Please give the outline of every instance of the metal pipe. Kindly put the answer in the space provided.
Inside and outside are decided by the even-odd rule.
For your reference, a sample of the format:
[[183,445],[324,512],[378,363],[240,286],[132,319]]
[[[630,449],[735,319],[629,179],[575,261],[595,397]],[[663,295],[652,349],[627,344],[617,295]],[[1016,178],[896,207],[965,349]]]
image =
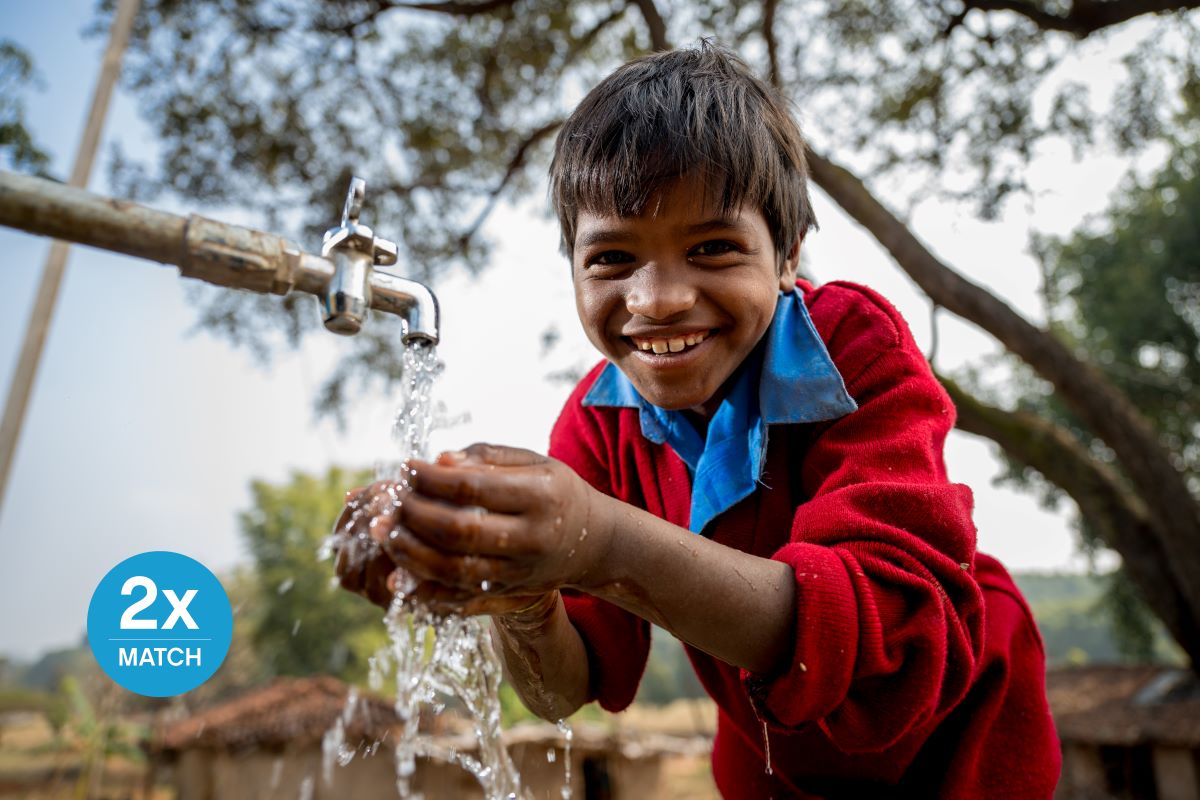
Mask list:
[[[131,202],[109,198],[40,178],[0,170],[0,225],[179,267],[181,275],[222,286],[283,295],[298,290],[325,299],[338,273],[334,261],[307,252],[283,237],[194,215],[187,218]],[[404,323],[403,341],[423,340],[436,344],[439,338],[439,309],[435,295],[423,284],[379,271],[368,263],[367,281],[361,292],[371,309],[400,316]],[[376,238],[374,261],[395,260],[394,245]],[[334,259],[355,255],[326,244]],[[355,235],[371,234],[365,226],[356,226]],[[330,328],[352,334],[348,325]]]

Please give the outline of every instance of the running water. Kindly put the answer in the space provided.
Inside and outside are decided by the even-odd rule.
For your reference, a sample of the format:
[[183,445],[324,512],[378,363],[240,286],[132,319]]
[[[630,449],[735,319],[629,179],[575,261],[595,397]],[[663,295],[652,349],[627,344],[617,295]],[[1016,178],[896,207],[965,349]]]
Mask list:
[[572,757],[571,750],[573,738],[573,732],[570,726],[565,719],[559,719],[556,724],[559,731],[562,735],[564,739],[564,785],[561,791],[561,796],[562,800],[572,800],[572,786],[571,782],[572,778],[571,771]]
[[[456,762],[476,777],[488,800],[507,800],[521,795],[519,777],[501,741],[501,716],[498,692],[502,669],[492,643],[486,617],[439,616],[405,597],[415,586],[412,578],[398,582],[393,603],[384,617],[390,642],[370,660],[370,686],[379,691],[390,673],[393,677],[396,691],[395,708],[402,727],[395,747],[396,785],[401,798],[420,798],[411,788],[418,755]],[[406,392],[392,432],[399,451],[397,462],[376,468],[376,479],[396,481],[400,490],[392,496],[397,505],[414,472],[407,466],[408,459],[427,459],[428,439],[436,418],[431,395],[433,383],[442,368],[434,348],[423,343],[406,346],[403,356]],[[470,716],[478,749],[478,758],[440,748],[419,730],[420,711],[426,707],[441,712],[446,698],[457,698]],[[352,538],[346,530],[335,530],[322,550],[327,557],[337,549],[345,550],[352,564],[364,562],[378,553],[378,545],[365,531]],[[324,744],[326,770],[332,769],[332,762],[348,763],[355,751],[346,745],[344,731],[354,712],[353,698],[326,737]]]

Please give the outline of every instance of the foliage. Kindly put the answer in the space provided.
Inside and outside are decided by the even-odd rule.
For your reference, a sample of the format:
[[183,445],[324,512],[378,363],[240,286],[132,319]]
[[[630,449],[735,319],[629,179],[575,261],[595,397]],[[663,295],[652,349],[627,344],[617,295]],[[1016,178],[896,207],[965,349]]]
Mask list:
[[85,641],[74,647],[47,651],[26,669],[22,671],[20,681],[23,686],[48,692],[57,691],[63,679],[68,676],[79,677],[87,673],[88,667],[96,663]]
[[692,667],[682,643],[660,628],[652,626],[652,646],[636,699],[640,703],[662,706],[681,698],[701,698],[708,697]]
[[1131,174],[1106,213],[1068,238],[1043,240],[1041,250],[1049,278],[1048,290],[1067,336],[1078,346],[1087,350],[1112,382],[1120,387],[1156,427],[1170,450],[1178,456],[1178,466],[1189,476],[1193,491],[1200,493],[1200,145],[1179,144],[1163,168],[1144,181]]
[[37,144],[28,130],[25,118],[25,102],[23,94],[28,88],[37,86],[38,82],[32,59],[28,53],[8,40],[0,39],[0,165],[7,169],[21,170],[44,176],[49,163],[49,157]]
[[[1107,211],[1067,238],[1041,237],[1034,243],[1047,277],[1045,291],[1057,333],[1079,350],[1087,351],[1098,368],[1123,391],[1153,425],[1195,494],[1200,494],[1200,337],[1200,182],[1200,147],[1178,142],[1163,167],[1145,179],[1130,173]],[[1102,608],[1112,620],[1118,645],[1124,654],[1147,659],[1155,650],[1152,615],[1129,580],[1115,574],[1106,581]],[[1070,429],[1101,461],[1112,462],[1112,454],[1058,399],[1027,378],[1022,381],[1021,405]],[[1084,518],[1079,525],[1085,547],[1091,550],[1104,546],[1092,522]],[[1010,477],[1027,486],[1040,483],[1019,465],[1010,463]]]
[[82,758],[83,765],[76,785],[75,796],[80,799],[98,797],[107,760],[112,756],[117,756],[136,762],[144,761],[144,756],[137,744],[141,733],[139,729],[122,721],[116,712],[120,697],[111,690],[116,686],[105,680],[108,691],[100,692],[96,698],[90,697],[76,676],[67,676],[63,680],[59,690],[68,708],[67,727]]
[[321,477],[296,472],[285,484],[275,485],[260,481],[252,483],[253,507],[240,515],[241,530],[254,561],[253,589],[242,607],[243,624],[253,631],[253,644],[268,675],[306,675],[329,672],[352,682],[365,678],[368,658],[386,639],[381,610],[333,585],[333,570],[330,562],[318,560],[318,551],[341,510],[345,491],[370,480],[370,474],[333,468]]
[[[1072,4],[1029,2],[995,12],[969,1],[819,0],[815,2],[652,2],[648,0],[487,0],[483,2],[415,3],[363,0],[344,3],[146,0],[126,60],[126,75],[160,144],[157,164],[118,158],[114,183],[128,193],[168,190],[195,204],[233,204],[260,212],[268,227],[288,229],[308,244],[336,218],[351,172],[367,178],[369,223],[401,239],[401,266],[423,278],[458,263],[476,269],[488,259],[479,226],[497,200],[524,197],[538,189],[556,127],[584,90],[625,59],[667,44],[716,35],[778,81],[797,104],[815,143],[880,175],[898,167],[927,179],[908,200],[928,192],[971,199],[984,216],[995,214],[1006,195],[1027,186],[1023,170],[1043,139],[1067,140],[1080,152],[1096,144],[1135,148],[1173,131],[1200,103],[1200,38],[1195,15],[1167,14],[1143,26],[1113,98],[1091,98],[1085,87],[1054,72],[1089,37],[1104,39],[1113,24],[1147,12],[1137,0],[1115,2],[1106,19],[1077,19]],[[314,327],[301,305],[224,293],[211,295],[201,324],[268,354],[273,331],[286,330],[293,343]],[[391,382],[399,379],[398,356],[380,341],[395,341],[389,331],[359,338],[357,356],[321,390],[320,409],[335,412],[350,378]],[[105,31],[112,1],[104,0],[94,29]]]

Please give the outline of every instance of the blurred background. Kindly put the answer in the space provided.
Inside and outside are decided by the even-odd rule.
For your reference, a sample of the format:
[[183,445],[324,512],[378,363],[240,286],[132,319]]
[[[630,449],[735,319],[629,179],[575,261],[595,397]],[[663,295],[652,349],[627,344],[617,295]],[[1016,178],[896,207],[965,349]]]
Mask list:
[[[960,409],[946,457],[952,478],[975,490],[979,546],[1013,570],[1043,632],[1066,759],[1062,797],[1200,797],[1200,705],[1191,666],[1200,663],[1200,148],[1200,17],[1190,2],[1063,0],[803,1],[521,0],[295,2],[142,0],[89,184],[92,191],[289,235],[311,252],[338,217],[351,173],[367,179],[364,222],[400,244],[399,270],[433,287],[442,307],[440,418],[433,451],[485,440],[544,451],[550,428],[573,383],[598,357],[581,333],[543,177],[560,120],[598,79],[632,56],[710,37],[733,48],[791,99],[810,141],[819,230],[806,241],[802,270],[815,281],[850,280],[873,286],[899,307]],[[174,268],[74,247],[0,507],[0,540],[6,545],[0,606],[0,796],[196,796],[235,767],[230,741],[252,742],[262,766],[253,796],[321,796],[319,740],[385,635],[378,612],[329,586],[330,566],[314,556],[347,490],[393,453],[390,430],[402,377],[397,323],[377,315],[360,336],[342,339],[323,331],[313,298],[252,295],[183,281]],[[234,645],[225,665],[205,687],[166,703],[132,697],[99,675],[83,637],[87,603],[99,579],[122,558],[159,548],[196,557],[221,576],[236,609]],[[63,0],[48,7],[0,0],[0,168],[67,179],[112,25],[113,3]],[[616,718],[585,708],[572,781],[590,796],[712,796],[705,755],[715,716],[677,643],[659,636],[636,709]],[[49,241],[0,228],[6,315],[0,315],[0,369],[12,375]],[[283,737],[262,716],[289,713],[289,698],[315,698],[305,722]],[[561,737],[534,730],[525,743],[543,772]],[[456,776],[429,774],[431,795],[457,796]],[[529,717],[505,689],[507,723]]]

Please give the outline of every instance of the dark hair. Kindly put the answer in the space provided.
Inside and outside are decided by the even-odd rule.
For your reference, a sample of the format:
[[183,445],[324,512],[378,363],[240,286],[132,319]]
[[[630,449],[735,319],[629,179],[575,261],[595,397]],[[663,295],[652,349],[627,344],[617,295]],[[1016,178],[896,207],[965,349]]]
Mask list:
[[745,204],[759,208],[765,217],[779,257],[784,259],[795,241],[816,225],[807,188],[808,171],[804,141],[786,100],[771,87],[754,76],[742,60],[722,47],[702,39],[697,48],[664,52],[638,58],[620,67],[589,92],[560,130],[550,171],[550,197],[560,221],[565,253],[572,255],[578,214],[583,210],[627,216],[640,215],[649,200],[668,183],[688,175],[702,176],[711,199],[719,198],[721,211],[729,212]]

